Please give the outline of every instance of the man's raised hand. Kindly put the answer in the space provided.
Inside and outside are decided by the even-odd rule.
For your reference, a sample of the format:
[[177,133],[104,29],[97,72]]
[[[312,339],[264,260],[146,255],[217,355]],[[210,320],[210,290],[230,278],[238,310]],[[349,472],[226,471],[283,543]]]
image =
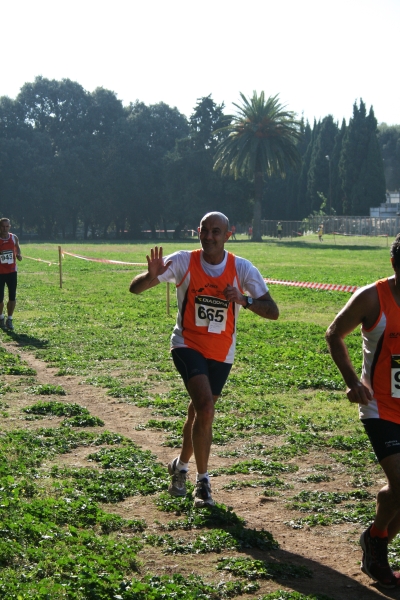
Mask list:
[[150,252],[150,256],[146,255],[148,266],[148,271],[152,279],[153,279],[165,273],[172,262],[173,261],[169,261],[164,265],[163,253],[163,249],[160,245],[159,249],[156,245],[156,247],[152,248]]

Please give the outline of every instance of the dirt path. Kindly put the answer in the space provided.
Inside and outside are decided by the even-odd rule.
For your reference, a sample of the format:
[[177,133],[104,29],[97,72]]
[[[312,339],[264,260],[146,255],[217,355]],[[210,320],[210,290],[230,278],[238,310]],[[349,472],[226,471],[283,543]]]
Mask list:
[[[251,550],[248,555],[262,560],[288,562],[306,566],[313,571],[312,579],[298,579],[279,582],[261,581],[261,589],[254,595],[240,598],[256,598],[278,589],[295,590],[305,594],[323,593],[337,600],[376,600],[380,598],[400,598],[400,589],[384,591],[376,587],[367,576],[361,573],[359,566],[361,555],[358,543],[361,527],[353,524],[297,529],[291,529],[284,523],[294,516],[285,507],[286,500],[284,492],[272,497],[260,496],[254,488],[231,491],[221,489],[232,477],[221,476],[213,479],[212,483],[214,499],[233,508],[236,514],[246,519],[246,527],[269,530],[280,545],[280,549],[269,553]],[[84,384],[79,378],[71,376],[56,377],[56,370],[50,368],[17,345],[15,341],[8,341],[3,344],[7,350],[19,353],[22,359],[37,371],[37,383],[62,385],[67,394],[65,401],[85,406],[90,412],[104,421],[106,429],[123,435],[131,439],[143,448],[149,450],[166,464],[177,452],[162,445],[163,433],[140,429],[151,417],[151,411],[121,402],[107,396],[104,389]],[[176,556],[165,556],[157,549],[147,547],[142,553],[143,571],[161,574],[175,572],[185,573],[210,574],[218,581],[222,578],[219,573],[215,574],[216,555]],[[117,513],[126,518],[144,518],[150,530],[160,534],[160,524],[174,518],[156,510],[150,497],[133,497],[115,505],[106,505],[106,510]],[[23,427],[55,426],[54,418],[39,421],[27,422],[20,419],[20,409],[37,401],[37,397],[21,393],[14,398],[10,412],[12,426]],[[301,470],[286,479],[293,487],[290,492],[290,496],[302,490],[301,478],[311,471],[312,465],[326,461],[326,455],[314,452],[297,461]],[[331,463],[333,481],[316,484],[315,489],[326,491],[342,491],[348,484],[348,476],[337,463]],[[85,459],[91,449],[81,448],[68,455],[60,456],[58,463],[87,466]],[[220,449],[214,447],[210,463],[211,468],[230,465],[235,460],[218,457],[217,453]],[[371,493],[375,493],[383,481],[378,481]],[[179,533],[179,537],[194,535],[189,532]],[[194,478],[194,467],[190,476]]]

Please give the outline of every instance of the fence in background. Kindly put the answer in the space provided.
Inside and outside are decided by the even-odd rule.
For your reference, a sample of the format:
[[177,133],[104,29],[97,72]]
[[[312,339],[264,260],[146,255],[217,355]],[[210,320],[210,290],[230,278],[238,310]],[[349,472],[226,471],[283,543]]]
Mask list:
[[[400,231],[400,216],[388,218],[368,217],[354,216],[356,217],[321,216],[299,221],[280,221],[282,225],[282,237],[297,237],[309,235],[314,235],[318,230],[321,224],[323,224],[325,234],[332,234],[348,236],[388,236],[394,238]],[[277,237],[277,228],[278,220],[263,220],[261,223],[261,235],[269,237]]]

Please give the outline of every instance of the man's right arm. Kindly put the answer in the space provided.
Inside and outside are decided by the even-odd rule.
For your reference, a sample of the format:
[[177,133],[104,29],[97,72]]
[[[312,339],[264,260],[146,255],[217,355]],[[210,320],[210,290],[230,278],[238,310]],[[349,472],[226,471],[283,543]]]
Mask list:
[[129,291],[135,294],[139,294],[159,284],[160,282],[158,277],[166,272],[173,261],[168,261],[165,265],[163,258],[163,249],[156,247],[151,249],[150,256],[147,255],[148,271],[140,274],[135,277],[130,284]]
[[374,323],[379,313],[379,301],[375,286],[367,288],[360,293],[353,296],[346,305],[339,313],[329,327],[326,333],[326,339],[330,353],[342,376],[347,386],[347,396],[350,402],[367,405],[372,398],[371,394],[368,388],[361,383],[350,358],[347,347],[344,341],[345,337],[361,324]]
[[129,288],[130,293],[139,294],[159,284],[160,283],[156,276],[153,280],[150,274],[148,271],[140,274],[135,277],[132,281]]

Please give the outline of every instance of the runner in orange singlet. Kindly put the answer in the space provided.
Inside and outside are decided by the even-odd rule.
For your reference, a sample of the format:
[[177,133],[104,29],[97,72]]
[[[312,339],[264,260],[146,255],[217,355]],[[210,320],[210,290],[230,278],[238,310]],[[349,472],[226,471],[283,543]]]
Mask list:
[[[388,543],[400,532],[400,233],[391,246],[391,260],[395,275],[364,287],[357,291],[328,328],[326,338],[333,359],[339,369],[348,388],[347,395],[350,401],[359,404],[359,414],[376,456],[386,476],[387,483],[377,494],[376,514],[373,524],[361,534],[360,541],[363,552],[361,570],[385,588],[400,587],[400,574],[392,571],[388,561]],[[363,341],[363,364],[360,379],[351,363],[344,338],[360,325]]]
[[236,339],[236,325],[240,307],[248,309],[263,318],[277,320],[280,311],[269,293],[263,277],[251,263],[226,251],[224,247],[231,234],[227,217],[218,211],[204,215],[199,228],[200,250],[176,252],[164,259],[162,248],[155,247],[147,257],[148,271],[134,278],[130,286],[130,292],[137,294],[147,290],[162,282],[176,283],[178,306],[177,322],[171,337],[171,349],[174,363],[184,382],[190,397],[187,417],[183,430],[183,443],[180,455],[169,463],[168,468],[171,478],[169,493],[174,496],[186,496],[186,479],[190,458],[194,453],[197,469],[196,487],[194,493],[194,506],[215,505],[212,498],[208,470],[208,463],[212,438],[212,425],[214,417],[214,407],[229,374],[234,358]]

